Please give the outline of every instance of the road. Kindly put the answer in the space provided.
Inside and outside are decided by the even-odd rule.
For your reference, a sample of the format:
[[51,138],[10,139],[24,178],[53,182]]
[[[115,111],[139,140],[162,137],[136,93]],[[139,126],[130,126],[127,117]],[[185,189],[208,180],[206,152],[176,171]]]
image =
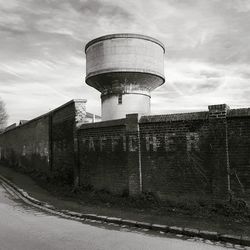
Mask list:
[[146,249],[159,250],[163,249],[168,250],[176,249],[195,250],[226,249],[222,247],[210,244],[206,244],[201,242],[193,242],[179,239],[163,237],[159,235],[153,235],[145,232],[131,231],[125,228],[110,226],[97,223],[93,225],[83,223],[62,218],[42,212],[25,204],[16,197],[11,196],[0,184],[0,250],[51,250],[76,250],[80,249],[97,250],[125,249],[142,250]]

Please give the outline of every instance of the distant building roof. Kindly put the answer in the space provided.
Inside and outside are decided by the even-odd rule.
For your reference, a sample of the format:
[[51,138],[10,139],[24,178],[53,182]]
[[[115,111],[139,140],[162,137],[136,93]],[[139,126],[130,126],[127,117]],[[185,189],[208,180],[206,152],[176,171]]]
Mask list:
[[19,123],[19,125],[22,125],[28,122],[28,120],[20,120]]

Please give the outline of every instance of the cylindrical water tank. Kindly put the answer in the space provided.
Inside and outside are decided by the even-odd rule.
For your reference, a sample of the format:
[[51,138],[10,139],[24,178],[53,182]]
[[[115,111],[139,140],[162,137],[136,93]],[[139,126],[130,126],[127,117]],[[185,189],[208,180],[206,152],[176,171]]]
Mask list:
[[102,120],[116,119],[125,117],[129,113],[138,113],[142,115],[146,115],[150,113],[150,92],[157,87],[161,85],[165,82],[164,71],[164,57],[165,49],[163,44],[157,40],[148,36],[133,34],[114,34],[100,37],[89,42],[85,47],[86,57],[86,83],[101,92],[102,106]]

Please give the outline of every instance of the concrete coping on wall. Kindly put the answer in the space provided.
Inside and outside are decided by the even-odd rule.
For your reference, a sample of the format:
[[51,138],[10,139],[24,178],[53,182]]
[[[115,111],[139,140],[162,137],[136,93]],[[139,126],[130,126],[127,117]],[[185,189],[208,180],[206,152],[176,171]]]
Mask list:
[[207,120],[209,116],[209,112],[205,111],[203,111],[201,112],[184,113],[174,114],[159,115],[147,116],[142,116],[140,119],[139,123],[146,123],[163,122],[173,122],[177,121],[194,120]]
[[231,118],[229,117],[243,117],[250,116],[250,108],[241,108],[239,109],[230,109],[227,116],[227,117]]
[[118,119],[105,121],[93,123],[89,123],[83,124],[77,129],[79,130],[83,129],[100,128],[106,127],[119,126],[123,126],[123,125],[125,126],[126,119],[125,118],[123,119]]
[[22,127],[26,126],[35,121],[43,118],[50,115],[51,114],[52,114],[65,107],[73,103],[85,103],[88,101],[85,99],[73,99],[60,106],[46,113],[32,119],[27,121],[26,123],[22,124],[21,124],[18,126],[11,128],[6,131],[4,131],[1,133],[0,134],[8,133],[9,132],[19,128]]

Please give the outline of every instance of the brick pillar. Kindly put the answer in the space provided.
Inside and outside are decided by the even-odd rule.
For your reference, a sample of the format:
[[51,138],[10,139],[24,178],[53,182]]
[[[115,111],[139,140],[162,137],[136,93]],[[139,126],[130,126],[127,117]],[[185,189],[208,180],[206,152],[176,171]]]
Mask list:
[[208,106],[209,112],[209,130],[210,152],[211,175],[212,187],[212,191],[215,198],[227,199],[231,193],[230,182],[230,168],[228,150],[228,141],[227,120],[227,116],[229,108],[226,104],[222,104],[218,105],[212,105]]
[[131,196],[135,196],[140,194],[142,189],[141,176],[141,165],[140,146],[139,129],[138,118],[138,114],[127,114],[126,117],[126,128],[127,146],[127,150],[128,154],[127,155],[128,177],[129,195]]
[[86,104],[87,100],[83,99],[84,100],[75,100],[75,123],[73,135],[74,139],[74,188],[77,189],[80,185],[80,170],[79,151],[79,146],[77,130],[82,124],[86,123]]

